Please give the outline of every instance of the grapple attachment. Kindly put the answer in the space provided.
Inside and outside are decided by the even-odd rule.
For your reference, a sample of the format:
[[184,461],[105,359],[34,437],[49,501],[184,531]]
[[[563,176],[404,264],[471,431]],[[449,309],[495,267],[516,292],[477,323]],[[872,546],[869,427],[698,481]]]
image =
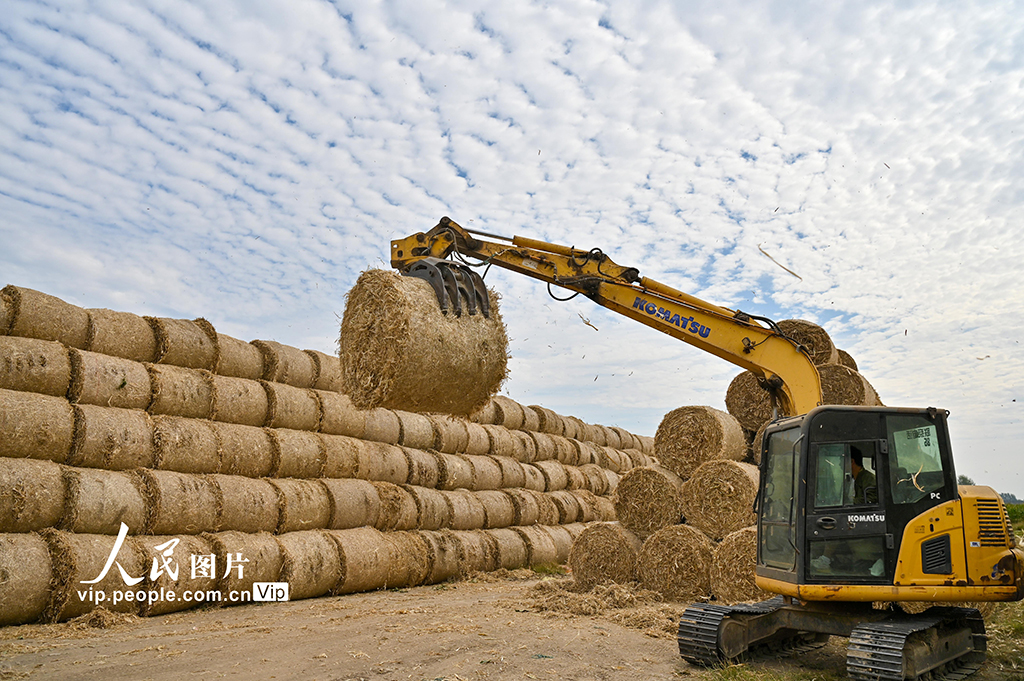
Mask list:
[[486,288],[481,277],[467,266],[447,260],[431,257],[427,257],[419,260],[400,273],[404,276],[416,277],[427,281],[433,288],[442,311],[445,315],[451,312],[460,317],[465,309],[470,315],[479,313],[489,318],[489,301]]

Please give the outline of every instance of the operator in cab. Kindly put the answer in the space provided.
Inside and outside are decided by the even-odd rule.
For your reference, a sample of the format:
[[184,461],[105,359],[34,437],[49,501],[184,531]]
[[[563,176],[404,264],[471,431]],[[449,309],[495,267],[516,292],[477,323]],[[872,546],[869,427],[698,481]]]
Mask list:
[[878,503],[876,475],[863,467],[863,455],[860,449],[852,445],[850,449],[851,457],[851,470],[854,480],[854,488],[853,503],[857,504]]

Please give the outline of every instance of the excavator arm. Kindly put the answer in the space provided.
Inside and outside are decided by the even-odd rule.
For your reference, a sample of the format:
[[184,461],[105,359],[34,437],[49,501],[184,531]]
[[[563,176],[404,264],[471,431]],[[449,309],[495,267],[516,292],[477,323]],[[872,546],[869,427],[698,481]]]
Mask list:
[[599,249],[583,250],[517,236],[509,238],[468,230],[444,216],[433,229],[391,242],[391,265],[406,275],[421,277],[433,286],[444,312],[488,314],[486,293],[480,277],[467,266],[495,265],[584,295],[596,303],[753,372],[778,400],[781,415],[791,416],[805,413],[821,403],[820,377],[804,348],[780,332],[770,320],[720,307],[646,277],[635,268],[619,266]]

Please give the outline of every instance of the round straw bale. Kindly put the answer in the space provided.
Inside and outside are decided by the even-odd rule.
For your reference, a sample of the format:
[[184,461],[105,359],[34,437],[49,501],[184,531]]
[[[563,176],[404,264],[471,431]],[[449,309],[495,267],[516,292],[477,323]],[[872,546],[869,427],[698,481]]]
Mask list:
[[[133,578],[143,577],[149,564],[149,559],[132,537],[124,541],[116,553],[116,560],[100,581],[88,584],[101,576],[108,560],[116,545],[117,538],[109,535],[80,534],[48,529],[41,533],[49,549],[49,560],[30,564],[33,571],[49,564],[52,570],[51,597],[43,616],[45,620],[54,622],[68,620],[93,610],[97,605],[96,601],[101,601],[103,607],[116,612],[139,613],[140,601],[135,596],[143,587],[128,587],[122,577],[121,571]],[[126,597],[118,603],[113,603],[113,595],[116,590]]]
[[374,481],[387,482],[394,484],[407,484],[410,474],[410,463],[403,450],[397,446],[371,441],[359,441],[359,448],[357,452],[356,477],[361,479]]
[[387,539],[385,534],[371,527],[329,531],[325,533],[335,542],[341,557],[341,576],[332,592],[336,594],[354,593],[383,588],[387,585],[389,569],[394,559],[395,545]]
[[268,430],[275,449],[275,458],[277,465],[272,473],[273,477],[306,479],[322,477],[325,468],[326,448],[319,434],[303,431],[280,428]]
[[598,465],[600,468],[600,463],[604,460],[603,449],[590,441],[582,441],[576,440],[578,452],[577,458],[580,466],[585,465]]
[[614,521],[618,519],[613,499],[607,496],[594,495],[594,501],[596,520],[609,521]]
[[329,529],[338,530],[377,525],[380,513],[381,500],[377,489],[371,482],[353,479],[332,479],[326,478],[319,481],[327,490],[331,499],[332,517]]
[[365,412],[365,429],[363,439],[391,444],[397,444],[401,441],[402,431],[402,424],[396,411],[383,408],[375,408]]
[[622,454],[617,450],[610,447],[601,447],[602,454],[600,464],[604,467],[617,473],[625,473],[628,468],[628,457]]
[[461,455],[438,453],[437,457],[439,474],[438,489],[450,490],[462,488],[467,489],[473,488],[473,468],[468,458]]
[[461,543],[451,531],[418,531],[417,533],[426,544],[430,571],[423,583],[428,584],[435,584],[453,579],[460,574],[460,565],[462,548]]
[[394,413],[399,420],[400,426],[399,444],[409,447],[420,449],[428,449],[433,447],[436,439],[432,422],[424,415],[395,409]]
[[231,377],[258,380],[263,377],[263,355],[257,347],[247,342],[222,334],[217,333],[217,339],[219,350],[218,374]]
[[485,515],[484,528],[504,528],[515,524],[515,509],[511,498],[503,490],[487,490],[474,493],[484,507]]
[[392,544],[392,559],[388,565],[385,588],[403,588],[417,586],[427,580],[431,573],[430,554],[426,540],[416,532],[399,532],[390,532],[385,535],[388,542]]
[[715,546],[714,542],[699,530],[687,525],[673,525],[660,530],[645,540],[637,559],[637,571],[641,586],[659,593],[667,600],[688,602],[706,599],[710,592],[709,573]]
[[569,491],[576,499],[579,505],[579,513],[576,520],[577,523],[590,523],[604,518],[599,515],[597,496],[585,489],[578,489]]
[[[644,455],[641,451],[633,449],[627,449],[625,450],[621,450],[629,459],[631,464],[631,468],[650,466],[656,464],[656,459]],[[746,449],[744,446],[743,452],[745,453]]]
[[712,592],[717,601],[727,604],[758,601],[770,598],[770,594],[759,589],[755,582],[755,575],[757,544],[757,534],[756,527],[747,527],[735,531],[729,534],[716,546],[710,571],[710,583]]
[[325,478],[354,478],[358,476],[360,453],[366,446],[363,440],[337,435],[320,435],[325,449],[325,462],[323,474]]
[[290,385],[299,388],[309,389],[314,387],[316,380],[316,364],[314,358],[302,350],[273,341],[263,340],[255,340],[250,343],[259,350],[263,357],[263,374],[262,378],[268,381]]
[[579,451],[573,443],[574,441],[562,436],[548,435],[555,445],[555,459],[566,465],[577,465],[579,460]]
[[607,481],[607,489],[606,494],[610,494],[614,493],[621,478],[617,473],[607,469],[602,469],[604,475]]
[[520,430],[525,431],[536,431],[540,430],[540,418],[537,412],[531,408],[523,405],[520,405],[523,411],[523,423],[520,427]]
[[809,321],[795,319],[778,321],[779,330],[785,335],[805,347],[814,365],[820,365],[836,363],[838,359],[837,349],[827,332],[820,326]]
[[32,532],[57,525],[63,515],[65,506],[65,490],[60,466],[52,461],[0,458],[0,533]]
[[742,427],[748,430],[755,430],[762,424],[772,419],[773,413],[771,396],[767,390],[762,387],[757,376],[752,371],[744,371],[733,379],[727,390],[725,401],[728,412],[735,417]]
[[535,492],[525,489],[506,489],[500,491],[508,496],[512,503],[514,512],[513,525],[518,526],[524,526],[536,524],[538,522],[540,513],[540,505]]
[[12,319],[12,313],[9,302],[0,293],[0,335],[7,335]]
[[546,526],[540,525],[512,528],[522,537],[527,548],[528,564],[533,567],[541,565],[551,565],[558,564],[559,550],[552,535],[546,530]]
[[260,532],[275,532],[281,522],[281,502],[277,488],[266,480],[249,478],[236,475],[214,474],[210,479],[218,486],[221,503],[220,515],[218,525],[221,531],[234,531],[251,533]]
[[50,600],[52,574],[50,557],[46,541],[36,534],[4,533],[0,535],[0,578],[0,626],[15,625],[35,622],[42,617]]
[[581,509],[579,499],[569,491],[565,490],[560,490],[547,493],[547,495],[554,503],[558,513],[558,524],[564,524],[577,522],[581,517]]
[[152,389],[150,375],[143,363],[80,350],[71,349],[70,353],[71,369],[71,378],[67,396],[70,401],[85,404],[143,410],[150,406]]
[[567,478],[567,482],[566,489],[571,490],[575,490],[586,489],[588,486],[588,480],[584,472],[582,472],[577,466],[564,466]]
[[522,535],[513,529],[495,529],[486,531],[487,535],[496,543],[498,560],[497,568],[511,570],[522,568],[528,564],[528,548]]
[[333,435],[340,435],[357,438],[361,438],[365,435],[366,413],[356,409],[347,395],[328,391],[316,390],[316,395],[320,401],[322,414],[320,428],[321,432]]
[[488,454],[495,456],[514,456],[516,452],[516,443],[511,431],[505,427],[500,425],[491,425],[485,424],[481,427],[487,432],[489,439],[489,449]]
[[496,570],[499,562],[498,549],[494,541],[486,532],[479,530],[469,530],[467,531],[452,531],[451,533],[461,545],[460,560],[460,576],[464,577],[477,572],[487,572]]
[[449,506],[451,522],[451,528],[457,530],[464,530],[481,529],[486,525],[486,513],[482,501],[472,492],[462,489],[456,490],[441,490]]
[[88,341],[85,348],[91,352],[141,362],[153,363],[156,358],[156,337],[150,324],[141,316],[127,312],[120,312],[107,309],[89,309],[89,328]]
[[237,531],[223,531],[217,533],[202,535],[210,544],[216,557],[215,562],[219,577],[218,586],[222,596],[221,603],[230,604],[228,594],[233,591],[240,593],[248,592],[251,597],[255,582],[275,582],[279,580],[283,564],[283,558],[280,545],[272,534],[265,532],[250,533]]
[[822,398],[823,404],[841,405],[879,405],[880,401],[874,389],[863,376],[854,370],[839,364],[826,364],[818,367],[822,388]]
[[211,379],[213,387],[213,404],[211,412],[212,418],[217,421],[250,426],[263,426],[268,420],[269,399],[265,387],[258,381],[217,375],[213,375]]
[[158,416],[153,418],[153,439],[155,451],[155,468],[186,473],[216,473],[221,471],[220,450],[216,432],[209,421],[198,419],[182,418],[170,416]]
[[535,441],[528,432],[522,431],[511,431],[514,448],[513,458],[522,463],[529,463],[535,461],[537,457],[537,446]]
[[581,590],[589,590],[600,584],[607,583],[625,584],[637,580],[636,564],[643,542],[633,533],[617,522],[595,523],[588,526],[574,541],[569,555],[568,562],[575,582]]
[[68,348],[58,342],[28,338],[0,336],[0,388],[18,391],[65,397],[68,393],[71,382],[71,364]]
[[562,423],[563,425],[563,430],[560,436],[561,437],[572,439],[577,439],[581,434],[580,427],[581,421],[572,417],[563,417]]
[[649,456],[656,456],[655,439],[649,436],[636,436],[641,445],[640,449],[645,454]]
[[152,398],[149,409],[151,413],[156,414],[206,419],[210,418],[213,412],[213,388],[212,375],[206,371],[170,365],[166,366],[151,364],[147,366],[150,374],[152,393]]
[[859,371],[857,364],[853,357],[847,352],[841,349],[837,349],[837,358],[836,363],[840,364],[855,371]]
[[289,599],[293,600],[321,596],[337,588],[344,574],[342,563],[342,552],[333,536],[322,530],[309,530],[288,533],[276,537],[283,557],[283,562],[280,579],[289,583]]
[[507,374],[508,341],[500,315],[497,295],[490,291],[490,316],[443,314],[431,286],[420,278],[404,277],[392,271],[368,270],[363,273],[348,294],[339,342],[341,363],[346,391],[360,408],[383,406],[417,412],[435,412],[468,415],[480,407],[498,391]]
[[447,415],[439,414],[426,415],[431,421],[435,431],[436,440],[433,448],[440,452],[447,453],[465,452],[468,444],[468,432],[465,420]]
[[536,405],[530,405],[529,408],[534,410],[538,416],[539,426],[539,432],[558,435],[562,435],[565,429],[563,419],[563,417],[552,410]]
[[76,405],[75,441],[68,457],[68,464],[114,470],[127,470],[140,467],[152,467],[156,459],[155,425],[153,419],[145,412],[138,410],[110,408],[91,405]]
[[543,473],[536,463],[532,464],[522,464],[524,473],[524,483],[523,487],[529,490],[540,492],[544,491],[546,487],[546,481]]
[[145,317],[152,327],[156,340],[156,363],[212,371],[217,368],[218,352],[217,334],[207,320],[201,318],[194,320]]
[[268,430],[259,427],[213,422],[211,426],[214,432],[219,448],[221,462],[219,472],[226,474],[250,477],[268,477],[278,465],[275,459],[277,452]]
[[309,389],[300,388],[280,383],[261,381],[268,395],[268,417],[266,425],[275,428],[287,428],[295,430],[316,431],[320,429],[322,410],[317,393]]
[[686,479],[705,461],[720,459],[738,460],[743,458],[745,451],[745,441],[740,423],[733,416],[708,406],[684,406],[666,414],[659,425],[655,439],[656,454],[662,466]]
[[545,483],[545,491],[549,492],[559,490],[564,490],[568,484],[568,476],[566,472],[566,468],[561,462],[554,460],[549,461],[538,461],[532,465],[541,470]]
[[585,488],[597,495],[603,495],[609,492],[609,481],[600,466],[591,463],[580,466],[578,470],[586,479]]
[[605,442],[605,446],[620,450],[624,448],[617,431],[605,425],[599,425],[597,426],[603,433]]
[[406,447],[402,447],[408,463],[409,472],[407,480],[408,484],[431,488],[437,488],[440,480],[440,471],[437,457],[434,452]]
[[85,348],[88,340],[89,328],[89,315],[86,310],[50,295],[26,288],[7,285],[0,294],[6,300],[9,319],[7,335],[60,342],[69,347]]
[[760,426],[753,436],[750,447],[750,459],[756,464],[760,464],[762,454],[764,434],[766,429],[771,423],[769,420]]
[[622,476],[615,492],[614,500],[617,517],[623,525],[642,539],[646,538],[664,527],[680,523],[684,515],[683,498],[683,481],[670,470],[660,467],[634,469]]
[[446,497],[438,490],[412,485],[403,485],[404,489],[411,494],[415,502],[417,510],[417,519],[416,528],[424,530],[437,530],[450,527],[451,523],[451,507]]
[[497,405],[492,398],[488,400],[475,410],[469,416],[469,420],[475,423],[482,424],[494,424],[499,422],[500,416]]
[[636,448],[638,448],[634,441],[632,433],[620,427],[612,426],[608,428],[615,434],[618,439],[619,445],[618,449],[626,450]]
[[534,462],[543,461],[556,459],[557,451],[556,445],[554,439],[550,434],[542,432],[531,432],[527,434],[534,440],[535,450]]
[[415,529],[418,521],[418,509],[415,500],[407,490],[395,484],[375,481],[371,484],[376,488],[380,501],[380,509],[375,527],[382,531],[406,530]]
[[501,468],[501,479],[500,488],[517,488],[525,486],[525,472],[522,464],[513,458],[497,456],[492,459]]
[[[682,493],[683,507],[687,522],[716,540],[720,540],[733,531],[752,525],[757,521],[752,509],[758,488],[758,469],[752,465],[733,461],[721,460],[704,463],[694,474],[687,483]],[[620,482],[620,495],[623,489]]]
[[66,461],[73,444],[75,431],[75,413],[71,405],[63,398],[0,389],[0,457],[46,459],[61,463]]
[[313,386],[314,389],[340,393],[342,389],[342,378],[340,361],[338,357],[315,350],[303,350],[312,360],[315,367],[316,379]]
[[137,472],[141,477],[147,512],[146,534],[194,534],[217,531],[222,501],[219,487],[209,476],[165,471],[143,469]]
[[538,517],[538,524],[547,525],[558,525],[560,522],[559,508],[551,497],[549,492],[533,492],[536,496],[539,510]]
[[64,513],[60,525],[61,529],[84,534],[98,534],[117,535],[123,522],[133,535],[146,531],[148,508],[142,481],[136,473],[119,472],[96,469],[65,467],[63,473],[66,497]]
[[522,427],[525,418],[523,406],[517,402],[503,395],[497,395],[492,400],[497,409],[498,417],[495,423],[509,429],[518,429]]
[[281,534],[303,530],[326,529],[331,523],[331,498],[326,488],[316,480],[286,479],[273,479],[268,481],[278,492],[280,512],[277,534]]
[[483,425],[470,422],[465,422],[467,433],[467,437],[465,453],[476,455],[485,455],[489,454],[491,445],[490,435]]
[[466,455],[465,459],[469,461],[472,468],[472,483],[466,488],[474,491],[499,489],[502,487],[503,475],[501,465],[490,456],[480,456]]

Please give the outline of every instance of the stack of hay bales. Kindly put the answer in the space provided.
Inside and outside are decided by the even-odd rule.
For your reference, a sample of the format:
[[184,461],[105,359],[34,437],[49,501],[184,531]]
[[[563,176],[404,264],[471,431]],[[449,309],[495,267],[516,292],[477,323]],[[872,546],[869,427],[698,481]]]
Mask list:
[[[147,616],[193,607],[204,600],[150,600],[151,592],[195,592],[226,605],[234,592],[251,591],[254,582],[288,581],[291,599],[438,582],[471,572],[566,561],[573,539],[592,522],[615,519],[611,495],[622,473],[652,463],[650,443],[623,430],[585,424],[555,433],[540,429],[542,411],[498,397],[483,408],[523,413],[516,427],[438,414],[424,414],[380,408],[358,410],[343,392],[339,358],[270,341],[246,342],[218,333],[209,322],[142,317],[108,310],[86,310],[36,291],[8,286],[0,297],[0,570],[0,625],[69,619],[98,606]],[[129,587],[124,577],[145,579]]]

